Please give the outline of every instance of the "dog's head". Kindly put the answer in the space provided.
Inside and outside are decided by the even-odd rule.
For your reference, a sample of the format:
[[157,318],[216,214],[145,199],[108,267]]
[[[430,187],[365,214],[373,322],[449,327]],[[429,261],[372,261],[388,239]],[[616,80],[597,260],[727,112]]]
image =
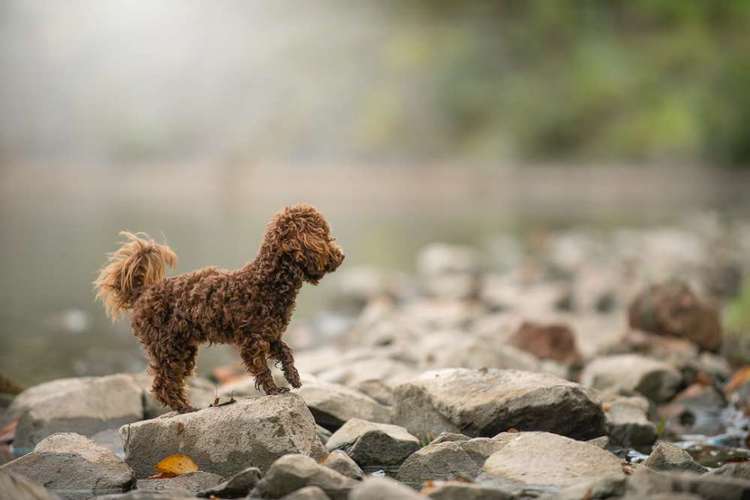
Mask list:
[[315,284],[327,273],[335,271],[344,259],[344,253],[330,233],[329,225],[323,217],[314,207],[304,204],[299,204],[285,208],[276,216],[269,227],[269,232],[278,239],[281,251],[285,255],[289,256],[292,260],[302,271],[305,281]]

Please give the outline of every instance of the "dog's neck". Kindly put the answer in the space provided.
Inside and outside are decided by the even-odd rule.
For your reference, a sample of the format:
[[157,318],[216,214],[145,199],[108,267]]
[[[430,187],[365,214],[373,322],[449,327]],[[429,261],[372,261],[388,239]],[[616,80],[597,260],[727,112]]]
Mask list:
[[252,276],[252,281],[260,287],[260,293],[266,291],[279,299],[277,305],[284,307],[293,304],[304,280],[303,272],[290,256],[268,247],[264,244],[261,248],[256,258],[242,269],[240,273],[247,273],[248,277]]

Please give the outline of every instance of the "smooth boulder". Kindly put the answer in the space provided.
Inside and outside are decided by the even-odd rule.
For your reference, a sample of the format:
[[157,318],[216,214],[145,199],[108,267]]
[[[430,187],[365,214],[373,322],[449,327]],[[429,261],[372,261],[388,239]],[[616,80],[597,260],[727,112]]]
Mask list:
[[519,433],[505,433],[495,438],[505,443],[500,449],[488,457],[483,466],[483,474],[528,484],[539,484],[559,486],[568,486],[586,480],[609,476],[623,476],[622,463],[615,455],[594,445],[547,432],[521,432]]
[[125,426],[120,430],[125,446],[125,459],[139,478],[147,477],[153,473],[155,464],[164,458],[176,453],[186,454],[196,462],[200,469],[227,477],[253,465],[264,471],[278,458],[288,453],[299,453],[321,459],[325,452],[317,436],[315,422],[303,400],[298,395],[288,394],[239,401],[229,405],[204,409],[196,412],[172,416],[165,416]]
[[134,475],[131,468],[109,450],[100,446],[83,436],[71,433],[61,433],[47,437],[36,446],[34,451],[0,467],[0,472],[19,474],[65,496],[76,491],[90,491],[93,495],[127,491],[134,482]]
[[471,436],[492,437],[498,433],[512,428],[528,431],[548,431],[580,439],[593,438],[605,434],[605,419],[601,406],[591,399],[585,389],[578,384],[546,374],[513,370],[495,370],[445,369],[426,372],[420,376],[396,387],[394,394],[395,406],[394,423],[403,426],[413,434],[423,437],[433,437],[442,432],[462,433]]

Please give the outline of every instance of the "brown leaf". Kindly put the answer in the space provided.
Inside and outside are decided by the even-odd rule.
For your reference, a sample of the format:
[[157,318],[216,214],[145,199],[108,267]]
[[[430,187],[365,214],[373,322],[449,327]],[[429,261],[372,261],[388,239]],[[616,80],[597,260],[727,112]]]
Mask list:
[[746,366],[737,371],[726,385],[724,389],[726,394],[730,394],[734,392],[740,388],[744,384],[750,380],[750,366]]

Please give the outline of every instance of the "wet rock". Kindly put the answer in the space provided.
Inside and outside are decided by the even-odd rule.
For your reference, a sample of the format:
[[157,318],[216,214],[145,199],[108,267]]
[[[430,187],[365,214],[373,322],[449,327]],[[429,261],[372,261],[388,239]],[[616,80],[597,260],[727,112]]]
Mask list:
[[643,397],[620,397],[607,402],[603,405],[607,421],[607,432],[612,443],[618,446],[627,447],[639,447],[653,444],[657,437],[655,424],[649,421],[647,417],[649,402]]
[[738,463],[729,463],[710,471],[709,474],[714,475],[745,480],[750,480],[750,462],[742,462]]
[[703,473],[709,470],[697,463],[692,459],[691,455],[684,450],[670,443],[661,440],[653,449],[650,455],[643,463],[643,465],[652,469],[662,471],[682,471],[698,473]]
[[419,440],[401,427],[394,425],[374,423],[358,419],[351,419],[332,435],[326,444],[327,450],[343,449],[356,462],[361,466],[380,465],[397,465],[420,447]]
[[530,353],[540,359],[550,359],[565,364],[578,364],[581,360],[581,355],[577,347],[575,334],[567,325],[553,323],[547,324],[525,321],[509,339],[510,344],[517,348]]
[[635,391],[655,402],[663,402],[669,400],[676,392],[681,382],[681,375],[675,368],[666,363],[635,354],[624,354],[602,357],[594,360],[586,366],[580,377],[582,384],[599,390],[610,389],[627,393]]
[[59,497],[47,490],[42,486],[28,479],[22,475],[0,470],[0,498],[7,500],[58,500]]
[[198,465],[201,470],[216,473],[225,477],[236,473],[248,466],[255,466],[264,471],[279,457],[289,453],[300,453],[320,458],[325,452],[317,436],[313,417],[302,399],[298,395],[288,394],[240,401],[230,405],[210,408],[187,414],[161,417],[125,426],[120,430],[125,444],[126,461],[140,478],[151,475],[155,464],[165,457],[175,453],[182,453],[191,457]]
[[293,492],[288,495],[284,496],[282,500],[329,500],[330,497],[320,488],[316,486],[308,486],[310,487],[305,487]]
[[354,488],[349,496],[349,500],[381,500],[385,499],[392,500],[424,500],[426,497],[416,492],[412,489],[392,479],[386,478],[368,477]]
[[722,339],[722,331],[718,311],[715,307],[701,300],[690,288],[685,282],[674,280],[663,284],[651,286],[639,294],[630,305],[628,312],[628,319],[630,327],[653,333],[684,338],[690,340],[703,349],[715,351],[720,347]]
[[211,487],[203,489],[196,496],[207,498],[237,498],[246,496],[257,484],[260,480],[262,475],[260,470],[256,467],[248,467],[234,475],[225,481]]
[[[424,373],[419,377],[396,387],[394,394],[395,402],[394,422],[407,428],[412,434],[427,437],[444,432],[462,433],[471,436],[492,436],[510,428],[522,430],[543,430],[582,439],[594,438],[605,434],[605,420],[601,407],[592,400],[580,385],[550,375],[512,370],[493,370],[446,369]],[[558,415],[567,415],[562,420]]]
[[282,457],[275,461],[268,470],[266,474],[251,492],[251,496],[266,498],[280,498],[304,487],[311,486],[317,486],[325,492],[332,500],[346,499],[348,494],[358,482],[318,463],[307,455],[291,454]]
[[609,476],[623,475],[621,461],[614,455],[607,451],[587,443],[570,439],[560,435],[542,432],[522,432],[520,433],[505,433],[497,437],[504,445],[487,459],[483,467],[483,472],[488,475],[500,477],[529,484],[545,484],[559,486],[567,486],[583,480],[589,480]]
[[31,387],[16,397],[9,409],[7,417],[19,417],[14,444],[15,449],[29,450],[49,435],[60,432],[73,432],[86,436],[91,436],[101,431],[143,419],[142,390],[129,375],[113,375],[104,377],[90,377],[61,379]]
[[216,474],[200,471],[184,474],[171,478],[147,479],[139,479],[136,484],[136,489],[146,492],[173,492],[190,496],[194,496],[202,491],[216,486],[222,482],[223,478]]
[[360,480],[364,477],[364,473],[357,463],[344,452],[340,450],[334,450],[326,457],[322,463],[324,466],[328,467],[345,476],[353,479]]
[[391,410],[368,396],[345,386],[307,379],[303,381],[303,386],[295,391],[304,399],[317,423],[325,428],[333,430],[337,429],[347,421],[353,418],[357,418],[374,422],[389,423],[391,419]]
[[655,471],[646,467],[641,467],[632,475],[628,478],[626,490],[629,498],[654,498],[655,495],[668,494],[691,493],[705,500],[736,500],[745,499],[750,496],[750,481],[706,474],[700,475],[688,472],[663,472]]
[[[195,408],[205,408],[212,404],[217,394],[216,386],[208,380],[198,377],[192,377],[188,379],[186,384],[188,397]],[[151,391],[153,377],[145,373],[141,373],[132,375],[133,379],[142,389],[145,395],[144,408],[144,419],[150,419],[171,412],[171,408],[165,406],[156,400]]]
[[517,498],[502,489],[486,485],[476,484],[459,481],[434,481],[422,488],[420,493],[436,500],[511,500]]
[[501,448],[506,443],[488,438],[475,438],[470,440],[450,441],[445,441],[427,445],[409,456],[399,468],[397,478],[401,481],[416,487],[429,480],[450,480],[454,479],[473,480],[479,474],[486,459],[493,453]]
[[134,480],[133,472],[124,462],[110,451],[95,444],[83,436],[71,433],[61,433],[47,437],[36,446],[34,451],[0,467],[0,471],[13,474],[19,474],[48,488],[53,491],[60,491],[62,495],[67,491],[79,490],[90,491],[94,495],[128,490]]

